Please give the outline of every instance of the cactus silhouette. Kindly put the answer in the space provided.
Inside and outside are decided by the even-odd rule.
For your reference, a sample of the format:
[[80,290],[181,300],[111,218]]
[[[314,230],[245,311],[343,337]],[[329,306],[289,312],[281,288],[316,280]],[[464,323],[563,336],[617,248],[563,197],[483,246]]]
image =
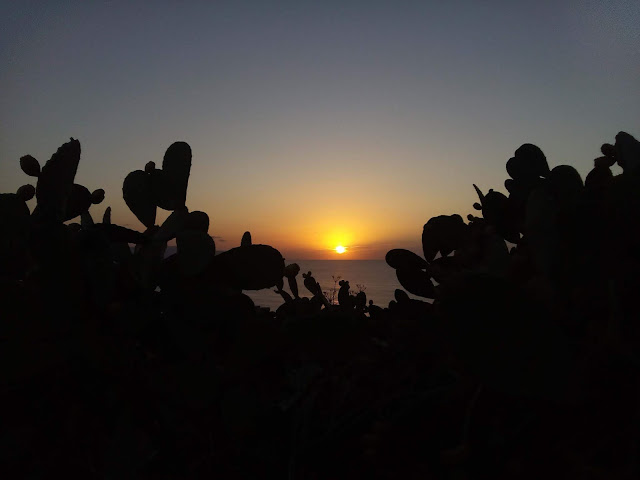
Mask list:
[[123,197],[126,203],[129,208],[143,225],[148,228],[152,227],[155,223],[157,208],[152,192],[152,183],[151,174],[140,170],[129,173],[124,181],[123,188]]
[[[46,163],[39,174],[36,189],[37,206],[35,214],[60,220],[67,219],[67,204],[74,188],[74,180],[80,159],[81,150],[79,140],[72,139],[60,147]],[[33,161],[24,162],[25,166],[30,163],[27,174],[32,175],[38,171]],[[26,157],[22,157],[21,162],[22,167],[22,161]]]
[[299,265],[295,263],[287,265],[284,270],[284,275],[288,281],[289,287],[295,299],[299,298],[299,293],[297,281],[296,277],[300,271]]
[[[384,258],[401,283],[387,309],[368,301],[362,287],[354,296],[346,279],[339,281],[338,305],[331,305],[310,270],[301,276],[310,297],[299,296],[297,277],[303,264],[287,263],[275,247],[254,243],[246,231],[239,246],[220,253],[208,230],[217,228],[206,213],[187,208],[192,149],[182,141],[168,147],[160,170],[153,161],[126,176],[121,191],[128,207],[144,226],[139,232],[113,223],[111,207],[104,209],[101,223],[91,207],[107,197],[101,188],[91,192],[76,179],[81,149],[77,139],[63,144],[43,167],[31,155],[20,158],[19,167],[38,182],[0,195],[0,288],[3,372],[0,395],[7,412],[2,437],[12,446],[2,460],[11,477],[47,477],[58,473],[80,477],[175,478],[231,477],[350,478],[354,476],[508,478],[554,476],[561,477],[636,478],[639,472],[633,450],[640,440],[633,421],[639,417],[640,328],[636,296],[640,286],[640,143],[623,131],[601,147],[584,182],[574,167],[549,164],[540,147],[524,143],[506,163],[505,193],[475,185],[474,215],[439,215],[428,220],[422,230],[422,256],[405,249],[391,249]],[[273,312],[255,305],[243,290],[275,289],[284,302]],[[171,211],[162,225],[156,225],[157,207]],[[26,202],[36,197],[33,213]]]
[[352,305],[350,294],[350,286],[348,281],[344,280],[339,281],[340,288],[338,294],[338,301],[341,307],[350,308]]

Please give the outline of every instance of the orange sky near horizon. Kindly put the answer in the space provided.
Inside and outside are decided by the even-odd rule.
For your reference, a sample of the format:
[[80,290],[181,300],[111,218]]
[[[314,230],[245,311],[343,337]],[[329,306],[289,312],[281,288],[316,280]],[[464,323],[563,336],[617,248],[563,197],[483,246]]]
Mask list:
[[[276,248],[289,260],[316,259],[339,260],[355,260],[382,259],[390,248],[411,248],[420,254],[420,237],[423,225],[432,215],[420,217],[418,212],[414,212],[415,219],[409,223],[415,228],[407,228],[407,217],[393,215],[392,209],[376,208],[371,209],[337,205],[332,208],[322,205],[300,205],[300,211],[282,212],[269,211],[269,207],[254,209],[243,206],[237,216],[230,210],[218,213],[216,207],[208,208],[186,201],[191,210],[199,210],[207,212],[210,218],[210,233],[216,242],[216,248],[221,251],[238,246],[245,231],[251,231],[253,243],[269,244]],[[113,216],[113,221],[141,231],[145,229],[130,211],[118,210],[119,218]],[[98,218],[107,206],[106,199],[103,204],[91,207],[91,213]],[[158,209],[156,222],[160,225],[171,212]],[[338,246],[344,246],[347,250],[340,255],[334,249]],[[268,205],[263,202],[258,198],[256,202]],[[412,210],[405,207],[406,214]],[[248,217],[246,211],[253,212]]]

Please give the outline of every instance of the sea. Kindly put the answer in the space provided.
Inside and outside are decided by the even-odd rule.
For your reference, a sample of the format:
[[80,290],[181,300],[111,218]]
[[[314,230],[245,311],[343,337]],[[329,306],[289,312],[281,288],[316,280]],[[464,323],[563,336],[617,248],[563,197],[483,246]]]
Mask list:
[[[354,294],[361,290],[367,295],[367,302],[371,300],[380,307],[387,307],[389,302],[394,299],[394,289],[403,289],[396,278],[395,271],[383,260],[287,260],[287,264],[296,263],[300,266],[300,272],[297,277],[300,296],[313,296],[304,286],[302,274],[310,271],[312,275],[320,285],[323,291],[329,293],[335,288],[335,299],[337,303],[337,292],[340,288],[339,280],[349,280],[350,292]],[[257,306],[268,307],[273,311],[283,303],[282,297],[272,289],[264,289],[255,291],[244,291],[254,302]],[[284,289],[291,294],[285,278]]]
[[[291,260],[287,259],[286,264],[297,263],[300,268],[300,272],[297,277],[299,295],[309,297],[313,296],[304,286],[304,279],[302,274],[310,272],[320,285],[323,291],[329,294],[335,289],[335,300],[337,304],[337,293],[340,287],[339,280],[349,280],[351,294],[355,294],[361,290],[367,295],[367,303],[372,299],[374,304],[381,307],[387,307],[390,301],[394,299],[394,293],[396,289],[403,289],[396,277],[395,270],[388,265],[385,260]],[[258,290],[244,290],[243,293],[247,294],[254,302],[256,306],[265,307],[275,310],[283,303],[282,297],[275,292],[275,288]],[[168,246],[165,256],[176,253],[176,246]],[[287,281],[284,278],[284,290],[291,294]],[[426,299],[409,294],[410,298],[424,300]]]

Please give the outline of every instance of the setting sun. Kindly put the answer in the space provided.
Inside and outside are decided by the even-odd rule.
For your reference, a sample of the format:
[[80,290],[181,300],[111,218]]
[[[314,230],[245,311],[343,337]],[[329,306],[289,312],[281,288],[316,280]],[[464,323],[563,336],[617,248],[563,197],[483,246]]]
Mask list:
[[336,245],[335,250],[338,254],[342,254],[346,252],[346,248],[343,246],[337,246]]

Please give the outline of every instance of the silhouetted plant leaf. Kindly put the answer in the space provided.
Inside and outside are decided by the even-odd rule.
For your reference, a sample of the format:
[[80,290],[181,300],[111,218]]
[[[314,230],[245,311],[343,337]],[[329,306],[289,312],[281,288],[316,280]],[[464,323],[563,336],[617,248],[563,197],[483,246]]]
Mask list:
[[166,242],[176,237],[179,232],[186,229],[189,215],[188,209],[185,207],[173,211],[167,218],[162,225],[157,231],[154,236],[155,240]]
[[286,304],[293,301],[293,299],[289,293],[285,291],[281,288],[277,288],[274,292],[280,294]]
[[444,257],[461,246],[467,241],[468,233],[467,226],[459,215],[443,215],[431,218],[423,227],[422,241],[425,258],[429,262],[434,259],[439,250]]
[[585,180],[585,189],[595,192],[601,191],[610,185],[613,178],[613,174],[611,170],[608,166],[604,165],[599,165],[601,166],[596,166],[590,171]]
[[50,215],[59,220],[63,220],[67,209],[67,202],[68,198],[71,194],[77,169],[79,163],[81,150],[79,142],[72,138],[70,142],[64,143],[44,166],[38,178],[36,190],[36,196],[40,213],[46,215]]
[[176,188],[168,173],[160,169],[156,169],[150,173],[153,203],[159,207],[168,210],[174,210],[185,205],[181,205],[175,192]]
[[351,307],[351,301],[349,293],[350,287],[349,281],[345,280],[340,280],[339,283],[340,288],[338,294],[338,301],[340,306],[345,307]]
[[99,204],[104,200],[105,196],[105,191],[102,189],[95,189],[91,194],[91,200],[92,204]]
[[[615,157],[615,147],[610,144],[606,143],[602,145],[601,144],[600,150],[603,155],[607,157]],[[614,162],[615,164],[615,159]],[[608,165],[611,166],[613,165]]]
[[485,201],[483,207],[483,216],[490,224],[495,225],[505,220],[503,220],[508,214],[508,198],[502,193],[494,191],[490,191],[485,197]]
[[410,301],[410,297],[408,296],[406,292],[400,289],[395,289],[394,292],[394,297],[396,302],[399,303],[403,303],[408,302]]
[[153,190],[157,205],[166,210],[173,210],[185,206],[188,182],[190,172],[192,155],[190,146],[184,142],[174,142],[167,150],[164,156],[162,170],[154,170],[152,174]]
[[152,227],[155,223],[157,210],[152,191],[151,177],[145,171],[137,170],[128,174],[123,183],[123,197],[125,202],[129,208],[143,225],[148,228]]
[[89,212],[88,211],[84,211],[81,215],[81,224],[82,228],[88,228],[94,225],[94,222]]
[[299,292],[296,277],[300,271],[299,265],[295,263],[286,266],[283,273],[284,276],[287,277],[290,289],[294,296],[294,298],[299,298]]
[[279,251],[272,247],[267,245],[254,244],[249,246],[241,246],[226,251],[215,257],[212,267],[217,268],[226,273],[229,285],[244,290],[255,290],[274,287],[282,280],[284,268],[284,260]]
[[191,230],[197,230],[206,233],[208,232],[210,223],[208,215],[204,212],[200,211],[194,211],[189,213],[186,223],[185,228]]
[[461,266],[457,256],[447,256],[445,257],[440,257],[432,261],[429,266],[429,274],[439,283],[443,283],[453,274],[460,272]]
[[16,195],[22,200],[26,202],[32,199],[35,195],[35,187],[32,185],[28,184],[22,186],[17,190]]
[[579,174],[575,168],[567,165],[560,165],[553,168],[548,178],[550,188],[559,202],[563,205],[571,206],[577,204],[583,192],[583,183]]
[[207,233],[196,230],[186,230],[178,233],[176,237],[178,265],[185,276],[191,276],[202,272],[208,267],[215,255],[215,242]]
[[415,295],[427,298],[435,298],[435,289],[433,283],[431,282],[429,274],[421,270],[407,268],[405,269],[396,269],[396,275],[399,282],[406,290]]
[[73,219],[87,211],[91,205],[91,194],[87,188],[81,185],[73,184],[70,194],[67,201],[65,214],[63,220],[66,221]]
[[387,264],[393,268],[398,269],[402,268],[425,269],[428,267],[427,262],[416,254],[406,249],[393,249],[388,251],[385,257]]
[[640,173],[640,143],[631,135],[625,132],[620,132],[616,135],[615,150],[615,156],[620,167],[622,167],[625,173]]
[[303,283],[305,287],[311,293],[315,296],[319,296],[322,295],[322,290],[319,284],[312,275],[311,271],[303,274]]
[[484,200],[484,195],[482,191],[474,184],[473,185],[473,186],[479,198],[481,206],[483,204]]
[[608,168],[613,166],[616,162],[616,158],[615,157],[605,156],[601,156],[603,157],[599,157],[594,160],[594,166],[597,167],[606,167]]
[[300,271],[300,267],[297,263],[293,263],[286,266],[283,274],[288,278],[292,277],[294,278],[298,275]]
[[518,243],[520,237],[518,226],[516,219],[516,211],[515,207],[504,194],[494,191],[490,191],[485,197],[482,211],[484,219],[491,225],[493,225],[501,236],[508,241],[514,243]]
[[39,163],[37,159],[36,159],[30,155],[26,155],[20,158],[20,166],[24,173],[30,176],[37,177],[41,174],[41,168]]
[[109,205],[105,210],[103,217],[103,222],[101,223],[107,224],[111,224],[111,208]]
[[540,148],[532,144],[522,144],[515,152],[515,156],[508,160],[506,167],[507,171],[512,178],[516,180],[525,180],[530,178],[545,177],[549,174],[549,169],[546,158]]

